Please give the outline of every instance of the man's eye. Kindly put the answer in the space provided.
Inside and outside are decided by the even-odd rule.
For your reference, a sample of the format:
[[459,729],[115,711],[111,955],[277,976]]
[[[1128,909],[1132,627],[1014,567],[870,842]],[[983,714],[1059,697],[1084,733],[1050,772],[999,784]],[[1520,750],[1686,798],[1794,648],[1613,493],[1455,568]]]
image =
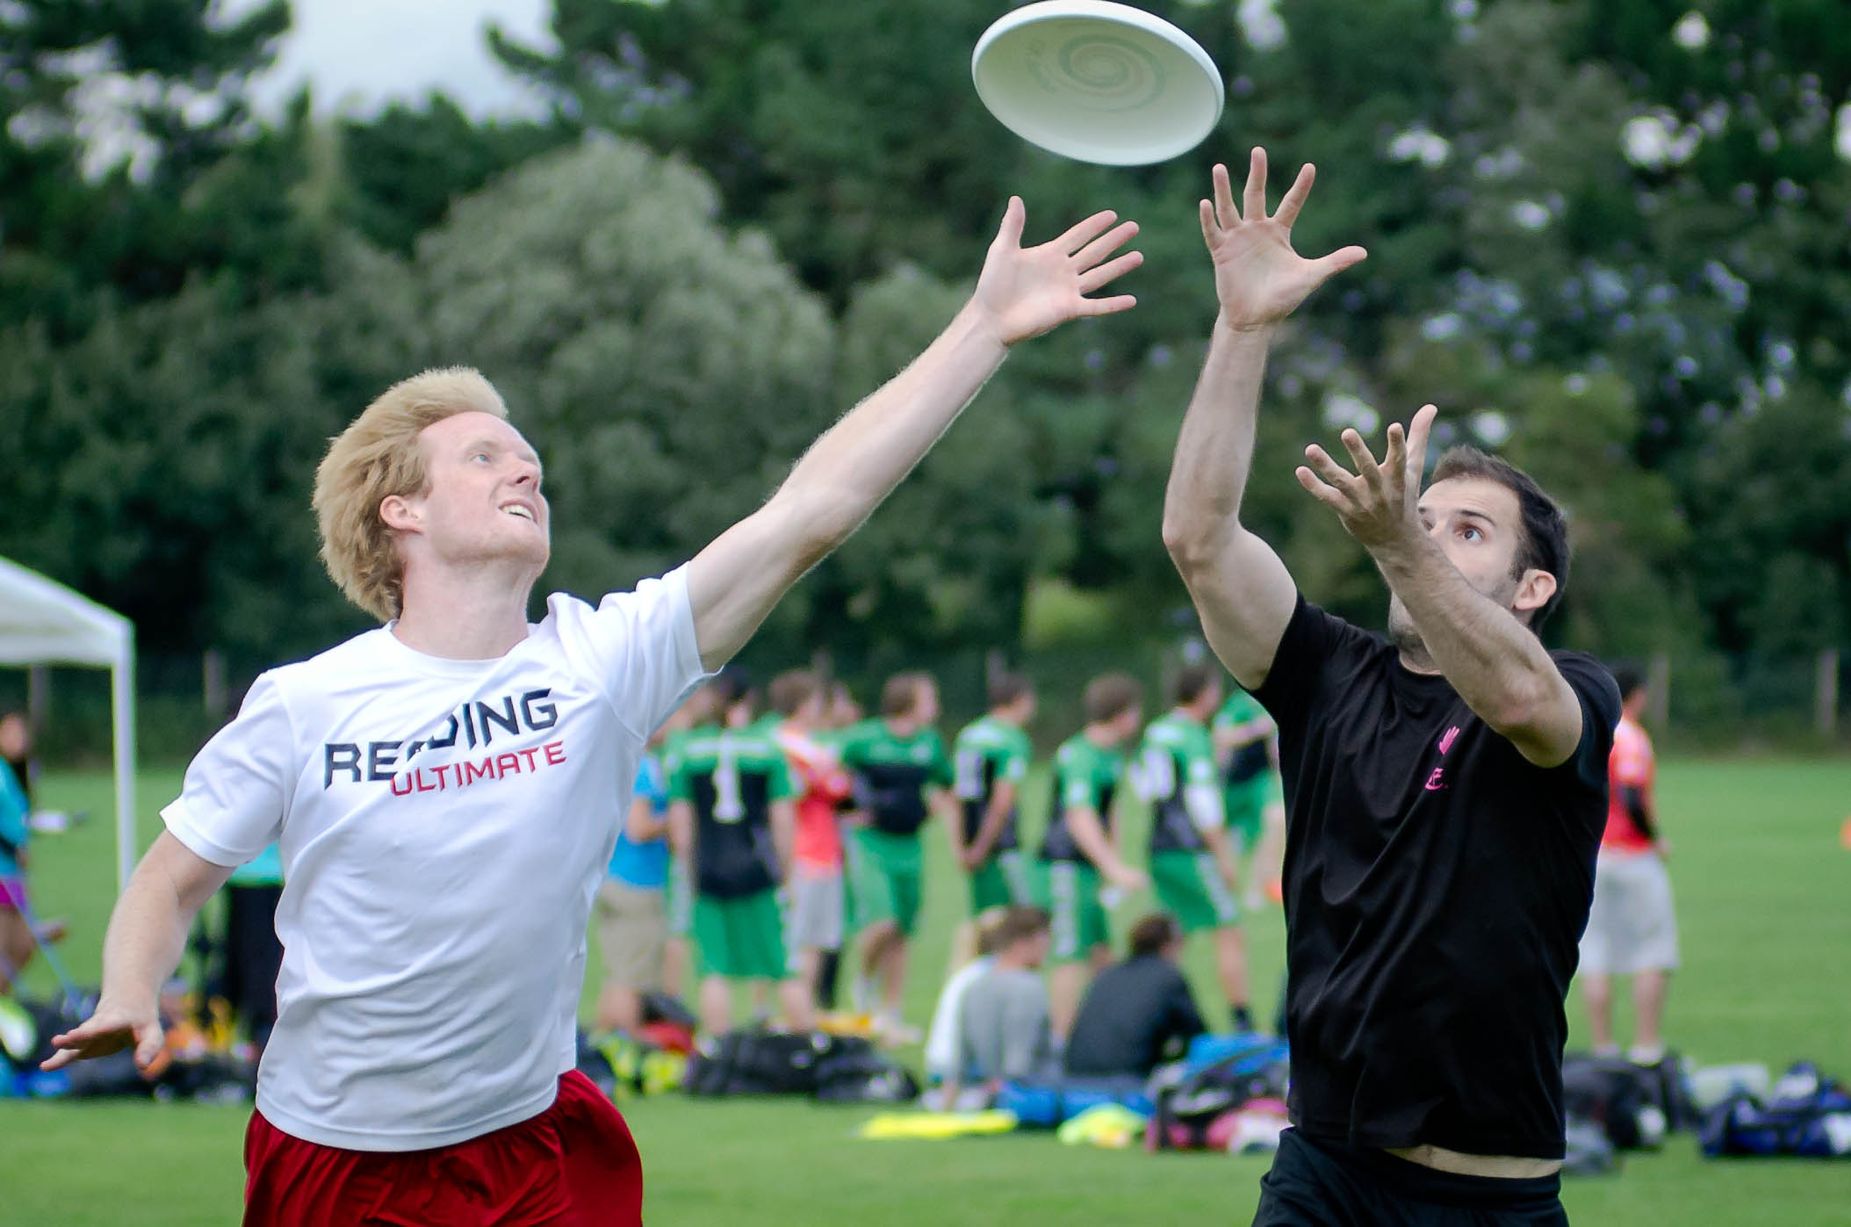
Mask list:
[[1476,541],[1482,539],[1482,532],[1476,528],[1468,527],[1461,530],[1460,535],[1469,541]]

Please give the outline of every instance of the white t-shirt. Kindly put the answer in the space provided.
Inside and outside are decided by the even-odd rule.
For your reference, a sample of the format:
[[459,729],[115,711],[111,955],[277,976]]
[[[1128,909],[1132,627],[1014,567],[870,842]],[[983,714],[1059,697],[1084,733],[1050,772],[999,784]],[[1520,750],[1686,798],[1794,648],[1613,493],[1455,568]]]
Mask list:
[[496,661],[454,661],[418,654],[384,627],[256,679],[239,714],[189,765],[182,796],[162,812],[171,833],[205,860],[232,867],[280,840],[285,882],[275,922],[285,952],[278,983],[279,1018],[259,1071],[257,1106],[279,1130],[314,1143],[366,1151],[405,1151],[453,1144],[535,1116],[552,1105],[558,1076],[575,1064],[575,1014],[584,975],[586,924],[649,734],[702,677],[684,569],[591,605],[557,594],[527,639]]

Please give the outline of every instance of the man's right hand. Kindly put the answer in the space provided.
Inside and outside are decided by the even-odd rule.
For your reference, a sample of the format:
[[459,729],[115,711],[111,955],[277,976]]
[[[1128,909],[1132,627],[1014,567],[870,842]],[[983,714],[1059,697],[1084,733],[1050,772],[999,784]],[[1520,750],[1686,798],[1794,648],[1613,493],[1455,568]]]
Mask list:
[[106,1000],[100,1002],[90,1018],[72,1030],[52,1037],[53,1055],[41,1064],[44,1071],[53,1071],[77,1061],[98,1058],[132,1047],[137,1068],[147,1070],[163,1049],[164,1034],[156,1008],[125,1009]]
[[1307,198],[1316,174],[1313,166],[1306,164],[1272,216],[1266,214],[1267,161],[1263,148],[1253,148],[1242,208],[1236,209],[1227,168],[1219,163],[1213,169],[1214,200],[1198,202],[1202,232],[1213,261],[1222,322],[1238,331],[1258,330],[1280,322],[1330,277],[1361,262],[1368,254],[1359,246],[1349,246],[1314,261],[1303,258],[1291,247],[1290,232]]

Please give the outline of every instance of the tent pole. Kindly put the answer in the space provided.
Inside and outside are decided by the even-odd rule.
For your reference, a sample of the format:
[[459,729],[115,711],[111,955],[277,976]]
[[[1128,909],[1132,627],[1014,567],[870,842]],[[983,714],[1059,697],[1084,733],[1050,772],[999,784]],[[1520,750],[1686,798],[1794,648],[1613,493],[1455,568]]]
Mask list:
[[124,891],[134,867],[138,846],[135,816],[135,733],[133,680],[135,660],[134,632],[130,629],[125,636],[121,658],[112,668],[112,706],[114,726],[118,861],[118,895]]

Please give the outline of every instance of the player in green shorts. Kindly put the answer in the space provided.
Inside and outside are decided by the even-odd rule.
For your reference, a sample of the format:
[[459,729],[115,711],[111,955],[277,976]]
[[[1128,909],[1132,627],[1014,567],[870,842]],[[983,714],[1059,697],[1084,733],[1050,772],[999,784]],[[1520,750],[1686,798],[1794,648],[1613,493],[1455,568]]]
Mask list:
[[1024,729],[1036,711],[1036,696],[1031,682],[1021,674],[1005,673],[992,680],[989,688],[990,712],[960,731],[954,743],[955,792],[962,812],[962,822],[952,824],[954,853],[967,873],[972,917],[992,907],[1029,904],[1033,901],[1017,831],[1019,790],[1030,765],[1033,748]]
[[1248,858],[1246,902],[1250,909],[1260,906],[1263,890],[1277,891],[1285,830],[1284,800],[1277,763],[1276,727],[1268,714],[1252,696],[1235,684],[1214,719],[1212,728],[1217,760],[1222,764],[1227,824],[1239,842],[1238,853]]
[[1225,822],[1223,798],[1208,723],[1221,701],[1220,671],[1206,664],[1185,665],[1172,683],[1173,709],[1146,728],[1134,771],[1140,793],[1151,804],[1150,871],[1160,901],[1180,922],[1184,934],[1213,932],[1219,976],[1236,1031],[1252,1030],[1244,942],[1234,890],[1238,868]]
[[891,1042],[910,1042],[918,1036],[901,1018],[909,939],[914,931],[923,894],[920,828],[933,812],[952,822],[952,768],[942,740],[933,725],[939,715],[937,686],[929,674],[897,673],[883,687],[880,718],[857,725],[841,743],[841,763],[851,774],[861,824],[851,830],[845,847],[858,963],[857,1008],[863,1008],[877,983],[881,994],[875,1020],[878,1032]]
[[1126,767],[1123,748],[1137,734],[1142,718],[1142,686],[1126,674],[1105,674],[1090,681],[1083,698],[1087,724],[1057,750],[1049,824],[1042,845],[1053,934],[1050,982],[1050,1020],[1055,1036],[1065,1040],[1090,975],[1111,962],[1106,911],[1099,897],[1102,877],[1118,890],[1136,891],[1148,884],[1145,875],[1126,862],[1114,838],[1113,804]]
[[712,719],[691,730],[677,745],[669,779],[671,838],[687,859],[693,894],[693,927],[703,969],[700,985],[700,1014],[704,1030],[716,1036],[732,1027],[732,980],[752,981],[758,994],[775,982],[788,1027],[805,1031],[813,1024],[809,998],[803,986],[789,975],[777,892],[789,869],[794,836],[794,789],[785,757],[775,739],[747,727],[752,716],[750,695],[735,675],[723,674],[710,685],[721,720]]

